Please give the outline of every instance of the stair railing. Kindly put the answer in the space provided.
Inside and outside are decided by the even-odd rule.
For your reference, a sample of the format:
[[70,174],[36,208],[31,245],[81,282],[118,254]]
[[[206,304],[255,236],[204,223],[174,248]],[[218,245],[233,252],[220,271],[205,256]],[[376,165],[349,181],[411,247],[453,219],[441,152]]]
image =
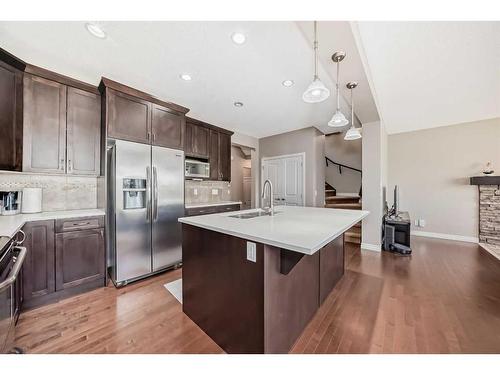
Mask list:
[[342,174],[342,168],[344,168],[352,170],[358,172],[362,174],[362,170],[352,167],[336,162],[325,156],[326,163],[326,167],[330,166],[329,165],[329,162],[339,167],[339,174]]

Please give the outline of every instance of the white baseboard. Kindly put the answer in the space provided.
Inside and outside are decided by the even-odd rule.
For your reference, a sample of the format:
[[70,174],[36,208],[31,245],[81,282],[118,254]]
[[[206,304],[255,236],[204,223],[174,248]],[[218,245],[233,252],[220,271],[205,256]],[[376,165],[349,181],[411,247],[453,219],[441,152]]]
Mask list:
[[475,243],[479,243],[479,239],[476,237],[465,236],[449,234],[432,232],[418,231],[413,230],[412,232],[411,230],[411,235],[415,235],[416,236],[433,238],[451,240],[464,242]]
[[371,244],[365,243],[361,243],[361,249],[372,251],[381,252],[381,245]]

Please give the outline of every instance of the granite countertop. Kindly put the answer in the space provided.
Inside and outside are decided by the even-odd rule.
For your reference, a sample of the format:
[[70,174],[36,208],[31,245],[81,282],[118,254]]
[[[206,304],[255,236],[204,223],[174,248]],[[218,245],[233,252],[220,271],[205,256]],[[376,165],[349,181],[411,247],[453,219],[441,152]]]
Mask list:
[[4,216],[0,216],[0,236],[12,237],[25,223],[35,221],[36,221],[71,218],[85,217],[90,216],[101,216],[105,215],[105,211],[100,209],[84,209],[80,210],[51,211],[31,214],[23,214]]
[[254,212],[259,209],[246,210],[242,211],[180,218],[179,222],[253,241],[270,245],[309,255],[313,254],[368,215],[370,211],[358,210],[288,206],[277,206],[275,210],[275,216],[265,216],[243,219],[231,217],[236,214]]
[[208,207],[219,206],[240,204],[241,206],[242,202],[240,201],[220,201],[222,202],[202,203],[191,203],[185,204],[185,208],[188,209],[193,208]]

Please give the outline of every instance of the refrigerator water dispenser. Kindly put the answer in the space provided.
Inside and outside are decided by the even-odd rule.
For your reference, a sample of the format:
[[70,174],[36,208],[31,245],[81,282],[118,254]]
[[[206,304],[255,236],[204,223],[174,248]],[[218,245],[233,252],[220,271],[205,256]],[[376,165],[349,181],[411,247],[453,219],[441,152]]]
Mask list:
[[134,178],[123,178],[123,210],[136,209],[142,209],[146,208],[147,199],[146,194],[146,179]]

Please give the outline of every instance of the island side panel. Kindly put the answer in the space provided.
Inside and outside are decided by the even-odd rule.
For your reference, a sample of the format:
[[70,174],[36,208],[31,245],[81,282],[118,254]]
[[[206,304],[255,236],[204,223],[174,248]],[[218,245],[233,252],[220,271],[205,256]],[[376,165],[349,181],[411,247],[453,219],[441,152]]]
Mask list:
[[193,226],[183,223],[183,311],[224,350],[228,353],[264,353],[264,296],[263,245],[257,243],[256,262],[247,260],[246,240]]
[[344,273],[344,234],[342,234],[320,250],[320,291],[319,296],[321,305],[325,300],[337,283],[342,277]]
[[291,270],[287,275],[280,273],[280,248],[264,245],[264,337],[265,353],[287,353],[300,335],[319,307],[319,251],[311,256],[305,255]]

